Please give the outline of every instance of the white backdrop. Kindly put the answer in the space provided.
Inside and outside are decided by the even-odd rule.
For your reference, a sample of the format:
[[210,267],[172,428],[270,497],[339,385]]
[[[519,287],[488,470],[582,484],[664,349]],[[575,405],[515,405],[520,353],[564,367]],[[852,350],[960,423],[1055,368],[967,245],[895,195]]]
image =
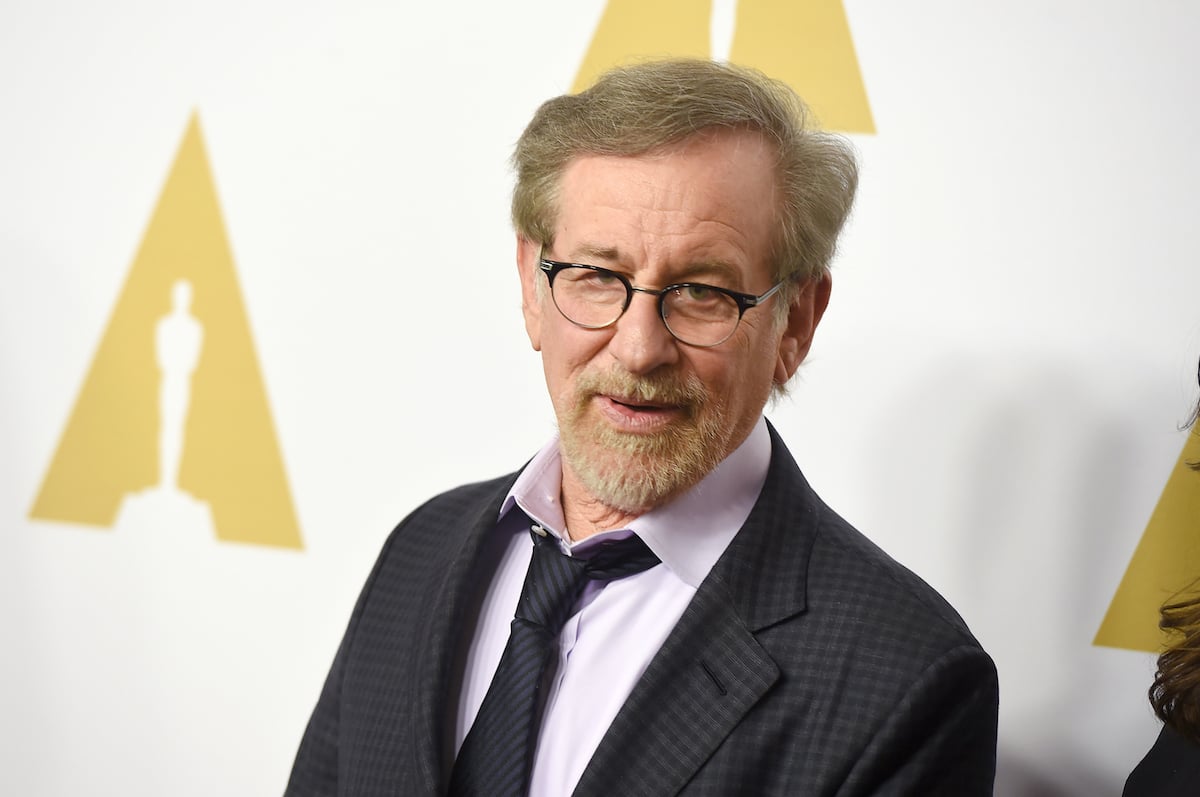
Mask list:
[[[17,0],[0,8],[0,793],[8,795],[253,795],[278,793],[359,587],[391,525],[437,490],[512,470],[553,430],[538,363],[523,334],[507,211],[510,147],[539,101],[568,90],[604,2],[484,2],[86,2]],[[835,269],[833,301],[791,397],[768,412],[824,499],[952,600],[996,660],[1002,679],[999,795],[1114,795],[1157,731],[1144,697],[1154,666],[1151,655],[1093,647],[1090,643],[1179,451],[1200,348],[1199,151],[1200,4],[1015,0],[1004,4],[847,0],[846,7],[878,134],[853,137],[864,164],[861,195]],[[90,527],[28,519],[28,515],[193,111],[198,110],[306,549],[301,552],[252,545],[130,539]]]

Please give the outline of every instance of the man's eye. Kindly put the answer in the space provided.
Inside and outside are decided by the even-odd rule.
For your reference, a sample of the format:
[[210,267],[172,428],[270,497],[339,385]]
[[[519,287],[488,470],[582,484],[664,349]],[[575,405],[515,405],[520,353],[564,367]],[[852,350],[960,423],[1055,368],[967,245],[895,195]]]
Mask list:
[[625,287],[619,276],[611,272],[597,271],[586,269],[575,269],[569,276],[569,284],[573,285],[575,290],[584,292],[594,300],[617,301],[625,295]]
[[619,279],[615,274],[581,267],[575,267],[565,270],[562,274],[562,279],[583,286],[593,287],[606,286],[619,283]]
[[720,294],[715,290],[707,286],[701,285],[689,285],[684,287],[684,296],[688,301],[697,302],[710,302],[716,300]]

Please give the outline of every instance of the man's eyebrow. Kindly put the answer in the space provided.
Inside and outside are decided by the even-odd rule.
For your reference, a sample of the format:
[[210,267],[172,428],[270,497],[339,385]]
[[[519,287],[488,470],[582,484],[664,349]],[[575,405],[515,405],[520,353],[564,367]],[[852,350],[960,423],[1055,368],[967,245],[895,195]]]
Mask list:
[[741,272],[735,267],[722,261],[703,261],[690,265],[681,271],[678,279],[688,281],[700,278],[718,279],[729,285],[740,285]]
[[611,264],[619,262],[621,258],[621,252],[615,247],[609,247],[587,244],[582,244],[574,249],[571,256],[573,260],[589,264],[594,260],[600,260]]
[[[686,282],[708,278],[721,280],[728,285],[740,285],[741,271],[736,267],[723,261],[713,260],[691,263],[675,272],[670,281],[674,283]],[[572,250],[571,261],[591,265],[605,265],[612,266],[623,262],[620,250],[615,247],[583,244]]]

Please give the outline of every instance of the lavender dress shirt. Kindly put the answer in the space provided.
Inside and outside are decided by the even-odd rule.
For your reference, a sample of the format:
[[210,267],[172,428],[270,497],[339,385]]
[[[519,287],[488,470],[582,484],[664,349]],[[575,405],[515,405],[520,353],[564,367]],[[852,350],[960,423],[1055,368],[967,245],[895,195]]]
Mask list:
[[457,752],[475,718],[503,652],[532,551],[528,528],[531,519],[558,537],[564,552],[585,555],[588,548],[603,540],[638,534],[663,563],[639,574],[615,582],[589,585],[560,635],[559,664],[547,698],[533,766],[530,794],[536,797],[571,793],[617,712],[683,612],[699,586],[744,523],[763,487],[771,455],[771,444],[765,421],[761,417],[745,441],[707,476],[681,497],[640,517],[625,528],[609,530],[575,543],[567,542],[561,505],[561,463],[557,437],[542,448],[518,477],[502,506],[495,533],[509,537],[485,597],[469,650],[456,719],[455,748]]

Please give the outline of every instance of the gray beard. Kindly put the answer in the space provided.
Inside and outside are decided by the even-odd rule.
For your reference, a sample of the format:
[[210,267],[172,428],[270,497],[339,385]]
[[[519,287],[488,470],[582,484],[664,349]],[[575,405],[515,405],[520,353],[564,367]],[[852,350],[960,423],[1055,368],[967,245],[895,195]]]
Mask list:
[[[620,374],[582,377],[576,388],[578,397],[567,419],[560,423],[560,443],[563,457],[586,490],[602,504],[628,514],[640,514],[670,501],[695,485],[717,466],[727,453],[722,445],[721,409],[717,401],[706,395],[698,378],[693,377],[683,382],[672,377],[640,379]],[[634,434],[615,430],[605,425],[589,421],[588,410],[595,395],[604,393],[634,396],[646,402],[686,407],[685,417],[659,432]]]

